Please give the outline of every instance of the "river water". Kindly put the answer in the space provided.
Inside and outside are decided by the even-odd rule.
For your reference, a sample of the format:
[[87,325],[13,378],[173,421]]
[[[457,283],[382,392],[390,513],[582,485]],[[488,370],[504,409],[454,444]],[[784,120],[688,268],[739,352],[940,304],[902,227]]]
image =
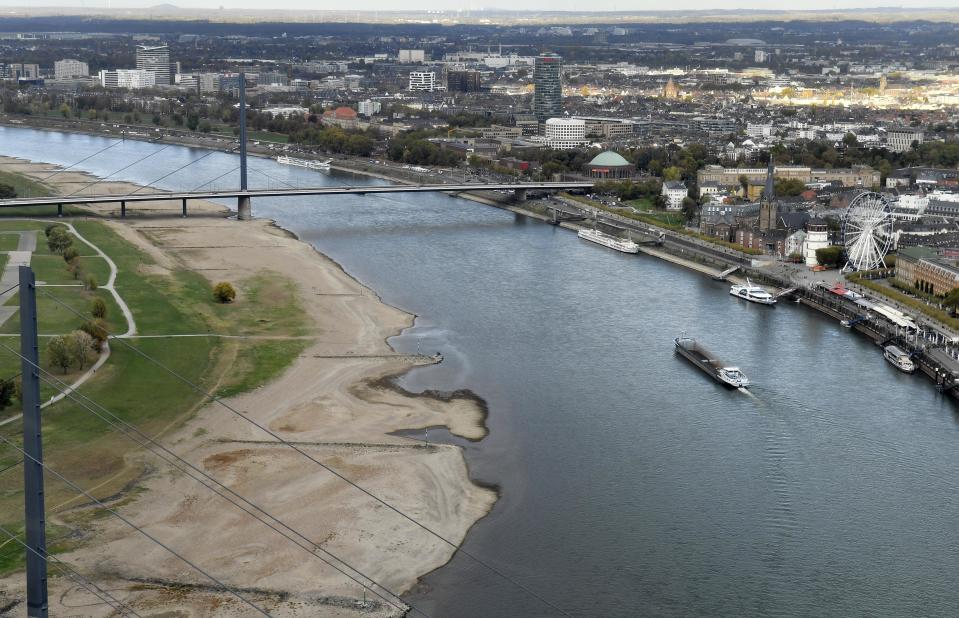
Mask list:
[[[464,546],[505,578],[461,554],[425,579],[409,601],[432,616],[553,616],[559,613],[514,582],[575,616],[698,615],[948,616],[959,608],[959,428],[955,406],[921,378],[899,373],[883,360],[877,347],[809,309],[784,302],[772,309],[731,298],[725,285],[649,256],[627,256],[578,240],[575,235],[510,213],[443,195],[254,199],[254,215],[272,218],[334,259],[388,302],[418,315],[416,325],[391,343],[401,351],[443,352],[442,364],[414,370],[401,381],[409,390],[470,388],[488,401],[490,436],[478,443],[463,443],[474,479],[498,486],[502,496],[491,513],[470,531]],[[104,138],[0,127],[0,154],[69,165],[112,143]],[[672,338],[685,329],[724,359],[739,364],[756,385],[747,393],[723,389],[672,351]],[[253,159],[250,185],[375,183],[379,181],[329,175]],[[175,146],[110,178],[148,183],[208,152]],[[218,153],[158,183],[166,189],[191,189],[236,167],[236,156]],[[103,177],[164,146],[128,141],[76,166]],[[236,173],[217,181],[236,186]]]

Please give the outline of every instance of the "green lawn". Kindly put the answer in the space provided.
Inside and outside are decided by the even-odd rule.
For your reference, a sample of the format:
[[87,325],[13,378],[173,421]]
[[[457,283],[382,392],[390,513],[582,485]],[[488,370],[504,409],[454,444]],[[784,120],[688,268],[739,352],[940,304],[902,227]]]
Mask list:
[[32,179],[24,175],[5,171],[0,171],[0,183],[12,186],[16,192],[18,197],[38,197],[51,195],[51,190],[47,186]]
[[17,249],[19,241],[19,234],[0,234],[0,251],[12,251]]
[[[292,282],[261,274],[235,283],[239,291],[238,302],[226,305],[214,302],[210,283],[194,272],[177,270],[168,275],[146,273],[140,266],[153,264],[152,258],[128,243],[100,221],[74,221],[79,232],[106,252],[118,264],[117,290],[131,307],[141,335],[198,333],[296,335],[309,333],[307,320],[296,301]],[[244,340],[209,337],[131,339],[127,343],[204,388],[225,396],[255,388],[282,371],[309,343],[302,340]],[[146,462],[132,455],[140,449],[84,408],[68,399],[44,410],[44,448],[49,464],[101,498],[129,490],[145,469]],[[111,342],[112,357],[80,391],[147,434],[161,436],[183,425],[208,399],[119,341]],[[126,331],[126,323],[109,293],[101,289],[91,292],[81,287],[46,287],[37,295],[40,334],[66,333],[84,320],[48,297],[47,293],[86,316],[94,296],[107,300],[109,329],[115,333]],[[22,473],[18,468],[0,476],[0,522],[22,521]],[[71,281],[61,257],[35,254],[34,269],[48,281]],[[20,359],[2,345],[19,351],[19,337],[0,337],[0,378],[18,374]],[[53,513],[59,505],[72,506],[73,492],[53,480],[47,486],[47,505]],[[0,551],[0,573],[21,567],[22,551],[9,554]],[[63,521],[82,528],[96,512],[61,515]],[[89,257],[80,260],[99,277],[107,266],[102,259]],[[0,447],[0,468],[19,459],[14,449]],[[0,432],[19,441],[20,421],[0,427]],[[0,230],[31,229],[30,222],[0,221]],[[0,328],[0,333],[18,333],[18,318],[16,314]],[[46,338],[40,338],[41,362],[47,368]],[[41,394],[44,400],[56,393],[52,385],[44,384]],[[0,418],[17,413],[15,406],[0,413]],[[81,371],[74,370],[61,379],[68,382]],[[44,223],[32,223],[33,229],[43,229]],[[59,378],[59,370],[48,369]]]
[[[248,131],[248,140],[253,141],[261,141],[285,144],[289,142],[289,137],[285,134],[266,131]],[[233,135],[231,131],[229,135]]]

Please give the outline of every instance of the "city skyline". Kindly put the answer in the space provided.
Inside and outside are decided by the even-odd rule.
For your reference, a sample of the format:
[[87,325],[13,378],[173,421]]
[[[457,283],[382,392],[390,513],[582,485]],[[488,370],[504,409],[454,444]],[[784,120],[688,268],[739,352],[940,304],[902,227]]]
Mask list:
[[[759,0],[738,0],[732,3],[720,3],[709,0],[680,0],[665,8],[654,2],[631,3],[620,0],[599,0],[584,10],[582,4],[573,0],[561,0],[557,1],[535,0],[525,3],[520,11],[515,4],[504,0],[486,0],[451,10],[447,4],[438,0],[422,0],[409,4],[399,4],[391,0],[362,0],[351,5],[350,12],[434,12],[446,14],[491,11],[567,13],[580,14],[600,13],[659,14],[682,13],[687,11],[704,12],[753,11],[772,12],[789,12],[834,11],[871,9],[879,10],[874,3],[864,0],[812,0],[801,7],[773,6]],[[27,3],[22,0],[0,0],[0,7],[25,9],[52,8],[100,10],[105,9],[149,9],[154,8],[192,10],[224,9],[230,11],[293,11],[316,12],[332,11],[343,12],[342,8],[332,4],[318,4],[304,0],[281,0],[264,10],[263,4],[254,0],[231,0],[227,3],[210,0],[188,4],[147,0],[43,0]],[[958,9],[956,3],[949,0],[902,0],[884,7],[892,10],[911,9]]]

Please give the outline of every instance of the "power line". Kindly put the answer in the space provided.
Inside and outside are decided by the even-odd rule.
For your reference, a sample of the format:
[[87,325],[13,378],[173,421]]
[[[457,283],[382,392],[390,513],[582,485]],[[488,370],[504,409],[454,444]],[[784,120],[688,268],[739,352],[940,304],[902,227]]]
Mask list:
[[121,612],[121,615],[131,614],[138,618],[142,618],[133,608],[117,599],[113,595],[99,587],[93,582],[84,578],[72,567],[52,554],[41,553],[24,542],[15,534],[0,524],[0,531],[7,535],[9,539],[16,542],[28,551],[55,567],[63,574],[88,591],[115,610]]
[[76,492],[82,495],[116,517],[148,539],[162,548],[236,598],[253,609],[260,614],[272,618],[271,615],[206,571],[113,509],[108,506],[72,481],[40,460],[32,456],[0,432],[0,441],[16,449],[28,460],[38,465],[64,483]]
[[[172,466],[198,482],[203,487],[218,495],[310,554],[380,598],[389,605],[402,611],[412,609],[426,616],[424,612],[402,601],[399,595],[335,554],[327,550],[264,509],[233,490],[214,477],[178,455],[146,434],[142,430],[122,419],[94,400],[75,391],[68,391],[68,386],[48,371],[27,360],[27,362],[47,376],[44,380],[57,390],[140,446],[148,450]],[[214,488],[207,485],[182,466],[188,468],[255,510],[301,539],[311,547],[305,546],[294,538]],[[374,588],[314,552],[319,551],[324,553],[399,600],[398,604],[385,597]],[[24,357],[1,342],[0,347],[22,358]],[[105,417],[77,397],[81,398],[103,411]],[[166,453],[169,457],[150,448],[149,444]],[[130,434],[135,434],[143,439],[142,443]]]
[[[565,616],[572,618],[569,613],[495,567],[487,563],[458,544],[448,539],[441,534],[345,476],[330,466],[322,462],[294,444],[220,399],[216,395],[205,390],[200,386],[125,340],[107,332],[111,339],[118,342],[196,391],[225,408],[239,418],[247,422],[354,488],[466,556],[507,582],[510,583],[547,606]],[[76,315],[85,318],[83,314],[41,288],[37,290]]]

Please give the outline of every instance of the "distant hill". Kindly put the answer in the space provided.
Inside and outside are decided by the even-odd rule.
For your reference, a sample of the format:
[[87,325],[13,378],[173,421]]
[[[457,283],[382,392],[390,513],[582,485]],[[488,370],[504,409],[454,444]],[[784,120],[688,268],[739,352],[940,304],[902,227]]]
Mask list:
[[91,20],[199,20],[223,23],[368,23],[453,25],[457,24],[498,25],[551,25],[604,24],[618,25],[639,24],[817,21],[829,22],[848,21],[887,23],[921,21],[959,23],[959,8],[880,7],[865,9],[807,10],[712,9],[705,10],[617,11],[538,11],[470,10],[423,11],[403,10],[381,11],[329,10],[226,9],[187,8],[166,3],[143,8],[43,7],[45,6],[3,7],[2,18],[81,17]]

